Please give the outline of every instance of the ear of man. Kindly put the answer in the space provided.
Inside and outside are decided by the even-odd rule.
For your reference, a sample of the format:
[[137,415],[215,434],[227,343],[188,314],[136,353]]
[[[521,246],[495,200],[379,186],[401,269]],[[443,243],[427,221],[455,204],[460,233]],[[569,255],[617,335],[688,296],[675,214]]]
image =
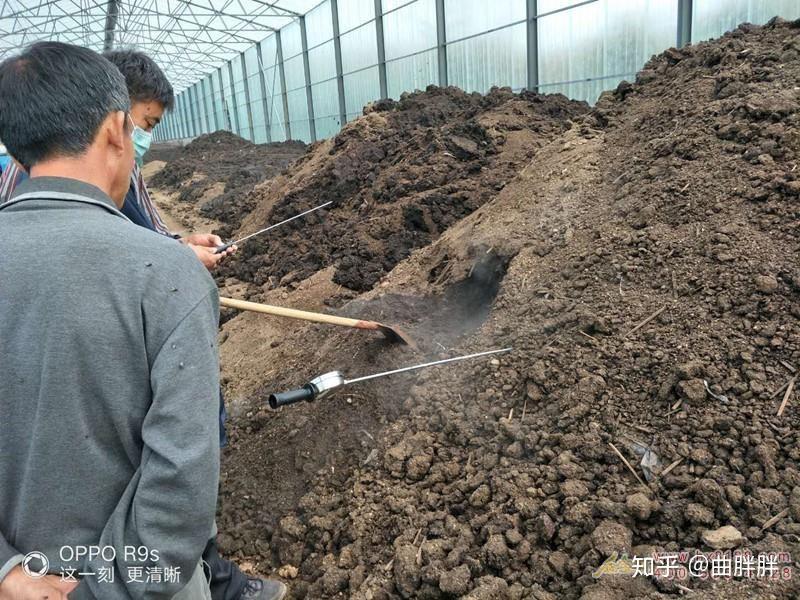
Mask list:
[[101,125],[99,134],[94,141],[93,146],[99,158],[105,161],[110,189],[109,195],[120,209],[123,205],[130,183],[130,177],[134,164],[134,150],[131,136],[133,127],[129,113],[124,111],[115,111],[108,114]]
[[100,130],[105,133],[106,138],[105,142],[113,148],[115,153],[120,156],[124,156],[128,145],[132,143],[130,142],[131,135],[128,114],[122,111],[116,111],[108,114]]

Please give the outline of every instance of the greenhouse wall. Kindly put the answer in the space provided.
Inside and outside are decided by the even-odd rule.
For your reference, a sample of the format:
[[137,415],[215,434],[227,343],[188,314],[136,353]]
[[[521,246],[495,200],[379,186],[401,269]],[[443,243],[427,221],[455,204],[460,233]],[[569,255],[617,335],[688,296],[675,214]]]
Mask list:
[[403,92],[425,89],[429,85],[453,85],[468,91],[485,93],[494,86],[536,90],[543,93],[562,93],[571,98],[595,102],[601,91],[615,87],[623,79],[630,80],[651,56],[668,48],[718,37],[743,22],[763,24],[775,15],[788,19],[800,18],[799,0],[445,0],[325,0],[302,17],[275,32],[177,95],[177,104],[154,134],[157,141],[189,138],[221,129],[231,131],[256,143],[301,140],[308,143],[335,135],[346,122],[360,115],[365,104],[381,98],[399,98]]

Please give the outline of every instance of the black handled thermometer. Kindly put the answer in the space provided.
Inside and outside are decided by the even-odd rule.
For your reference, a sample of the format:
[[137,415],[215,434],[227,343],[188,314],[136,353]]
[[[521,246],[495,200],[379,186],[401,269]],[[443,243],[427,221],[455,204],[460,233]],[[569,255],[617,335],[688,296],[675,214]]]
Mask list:
[[347,380],[341,372],[335,371],[324,374],[312,380],[299,389],[269,395],[269,406],[274,409],[282,406],[304,401],[310,402],[316,399],[321,398],[337,388],[355,383],[409,371],[460,361],[496,354],[509,352],[513,348],[504,348],[430,362],[379,373]]
[[229,242],[217,247],[214,253],[219,254],[223,252],[232,246],[237,245],[253,237],[271,230],[313,212],[332,204],[332,200],[316,207],[303,212],[251,234],[237,240]]

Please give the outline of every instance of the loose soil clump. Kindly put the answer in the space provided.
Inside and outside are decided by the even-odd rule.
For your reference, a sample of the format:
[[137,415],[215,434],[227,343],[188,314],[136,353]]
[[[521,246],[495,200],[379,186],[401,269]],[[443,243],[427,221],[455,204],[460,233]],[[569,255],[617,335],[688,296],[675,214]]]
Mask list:
[[[800,553],[800,404],[795,391],[778,417],[779,406],[800,366],[800,91],[800,24],[775,20],[763,28],[744,24],[718,40],[666,51],[650,60],[636,79],[604,94],[590,113],[566,119],[564,104],[541,130],[570,129],[539,142],[515,178],[495,162],[500,190],[480,201],[483,185],[471,189],[457,206],[476,205],[446,227],[432,218],[427,245],[398,263],[383,256],[361,285],[355,275],[375,254],[348,254],[338,244],[349,221],[355,248],[373,248],[375,228],[354,229],[355,197],[370,208],[362,217],[399,218],[415,207],[433,212],[438,202],[425,203],[429,189],[393,194],[456,168],[462,185],[476,185],[452,144],[452,134],[474,141],[451,112],[432,110],[406,124],[414,143],[392,161],[377,154],[367,168],[336,153],[380,124],[409,115],[374,112],[348,126],[339,141],[319,147],[263,192],[293,198],[292,211],[274,196],[271,208],[257,207],[250,224],[261,224],[329,198],[338,204],[325,219],[285,235],[268,256],[254,249],[230,271],[248,281],[276,277],[271,294],[302,294],[316,265],[308,256],[338,252],[339,281],[365,290],[393,266],[380,285],[343,307],[386,322],[406,323],[424,342],[419,354],[353,333],[305,325],[263,340],[263,361],[273,364],[261,390],[235,410],[222,476],[220,526],[223,551],[289,581],[294,598],[612,599],[674,597],[684,585],[704,598],[798,597],[797,558]],[[773,579],[714,580],[594,576],[604,561],[618,552],[641,557],[664,551],[730,549],[792,554]],[[437,357],[507,346],[514,352],[489,360],[357,385],[318,403],[269,412],[262,402],[266,394],[336,368],[354,376]],[[252,318],[238,315],[223,328],[223,364],[246,360],[236,347],[238,321]],[[478,318],[467,327],[435,326],[466,297]],[[284,247],[293,250],[298,289],[279,285],[284,262]],[[524,107],[549,100],[521,95],[497,105],[531,117]],[[465,108],[482,101],[447,90],[433,90]],[[380,212],[390,198],[415,198],[393,213]],[[333,183],[324,196],[307,185],[316,176]],[[478,165],[496,156],[478,149]]]
[[219,131],[199,136],[177,152],[167,148],[167,164],[151,180],[151,184],[162,192],[175,193],[179,202],[201,203],[196,209],[204,217],[237,226],[242,212],[248,212],[253,206],[247,203],[248,194],[256,184],[277,175],[305,152],[306,146],[303,142],[293,141],[256,145],[228,131]]
[[[532,157],[537,149],[567,129],[575,117],[587,111],[587,104],[569,100],[561,95],[515,94],[506,89],[495,89],[487,95],[469,94],[457,89],[430,87],[427,91],[405,95],[399,102],[385,100],[366,107],[364,116],[347,125],[335,138],[315,145],[291,172],[258,188],[245,204],[257,206],[237,235],[249,233],[328,201],[335,202],[331,209],[303,219],[248,242],[222,272],[223,276],[273,287],[302,280],[323,267],[335,265],[334,281],[350,290],[367,291],[415,249],[429,244],[448,228],[494,197]],[[222,234],[233,237],[230,229]]]

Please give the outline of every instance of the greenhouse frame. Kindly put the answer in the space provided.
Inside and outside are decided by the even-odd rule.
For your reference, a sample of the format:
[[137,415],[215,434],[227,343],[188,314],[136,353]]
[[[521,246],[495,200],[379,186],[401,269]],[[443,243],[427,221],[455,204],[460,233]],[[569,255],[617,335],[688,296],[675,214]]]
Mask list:
[[795,0],[383,0],[325,0],[309,7],[310,2],[244,0],[215,3],[208,0],[153,0],[90,2],[95,13],[87,12],[85,0],[71,2],[77,8],[70,12],[60,0],[18,7],[5,0],[0,23],[5,35],[0,57],[37,38],[48,37],[99,48],[135,46],[151,53],[177,88],[176,106],[155,132],[156,141],[184,140],[217,130],[228,130],[258,144],[293,139],[311,142],[335,135],[344,124],[360,115],[365,105],[381,98],[399,99],[402,94],[434,85],[459,87],[469,92],[485,93],[494,86],[562,94],[593,103],[601,92],[633,77],[651,56],[668,48],[713,38],[743,22],[763,23],[773,16],[800,18],[800,3]]

